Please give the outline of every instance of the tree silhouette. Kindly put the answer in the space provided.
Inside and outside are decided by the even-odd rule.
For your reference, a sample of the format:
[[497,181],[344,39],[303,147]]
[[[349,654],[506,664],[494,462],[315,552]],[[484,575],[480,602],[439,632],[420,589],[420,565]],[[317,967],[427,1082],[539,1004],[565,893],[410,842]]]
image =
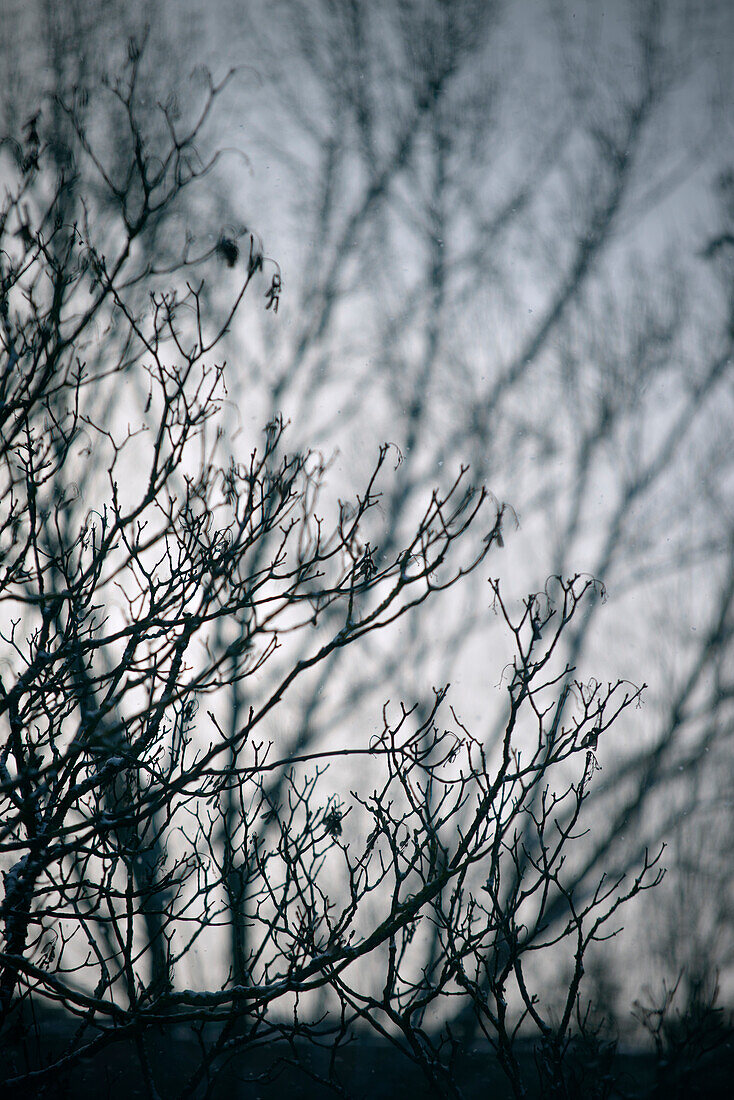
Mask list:
[[[96,136],[73,101],[54,100],[67,145],[36,116],[2,144],[5,201],[0,215],[2,647],[0,772],[3,946],[0,955],[0,997],[5,1031],[27,1026],[40,1043],[40,1057],[11,1042],[5,1087],[17,1091],[57,1082],[87,1058],[131,1047],[150,1096],[167,1089],[149,1047],[157,1028],[188,1027],[198,1040],[199,1061],[169,1087],[186,1096],[208,1088],[235,1054],[250,1056],[279,1039],[332,1051],[321,1080],[343,1091],[335,1056],[353,1029],[367,1027],[410,1057],[439,1095],[458,1096],[450,1007],[466,1006],[496,1052],[516,1095],[524,1095],[527,1070],[518,1056],[519,1028],[528,1024],[541,1038],[538,1073],[559,1096],[567,1086],[571,1032],[588,1036],[578,999],[586,951],[614,930],[620,906],[660,879],[658,855],[643,854],[633,875],[600,875],[591,892],[567,858],[596,781],[597,749],[641,695],[639,686],[578,678],[564,656],[564,639],[602,589],[591,576],[558,574],[517,606],[491,577],[485,600],[505,628],[505,658],[492,668],[503,684],[502,729],[494,744],[473,734],[441,690],[420,689],[418,703],[385,703],[376,728],[315,746],[310,717],[321,677],[334,678],[339,653],[390,631],[471,578],[502,543],[507,509],[470,478],[466,465],[419,500],[413,488],[399,525],[395,517],[401,450],[385,442],[359,492],[343,500],[328,496],[328,462],[318,450],[286,447],[288,426],[274,415],[250,451],[236,450],[226,428],[228,371],[217,352],[243,301],[258,290],[273,313],[281,291],[280,272],[252,232],[221,236],[198,253],[189,234],[171,243],[181,196],[206,180],[214,164],[197,151],[221,84],[208,80],[192,125],[164,102],[158,124],[139,122],[141,46],[131,39],[122,76],[105,84],[117,128]],[[566,950],[572,969],[558,1019],[544,997],[534,958]],[[47,1008],[60,1006],[78,1025],[62,1051],[47,1043]],[[205,280],[219,259],[232,274],[227,308],[211,302]],[[296,747],[277,733],[289,706],[301,714]],[[156,262],[154,240],[168,232],[168,253]],[[218,963],[200,968],[202,951],[218,951]]]

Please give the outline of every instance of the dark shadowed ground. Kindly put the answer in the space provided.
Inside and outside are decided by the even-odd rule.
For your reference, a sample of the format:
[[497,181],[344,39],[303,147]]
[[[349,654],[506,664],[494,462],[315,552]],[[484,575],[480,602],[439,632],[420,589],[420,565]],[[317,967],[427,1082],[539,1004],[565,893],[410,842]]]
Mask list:
[[[43,1049],[18,1027],[5,1036],[2,1047],[0,1096],[28,1097],[123,1100],[151,1095],[142,1075],[134,1041],[121,1042],[75,1064],[52,1080],[36,1078],[31,1086],[9,1089],[6,1084],[18,1071],[47,1064],[67,1048],[76,1027],[60,1016],[46,1023]],[[647,1051],[617,1053],[612,1064],[609,1091],[600,1091],[602,1079],[610,1073],[610,1067],[588,1058],[578,1060],[568,1098],[614,1097],[665,1100],[669,1098],[705,1097],[711,1100],[728,1100],[733,1095],[734,1069],[734,1034],[710,1053],[698,1051],[679,1058],[659,1060]],[[323,1082],[329,1073],[329,1053],[304,1046],[269,1043],[229,1061],[207,1095],[214,1100],[302,1100],[340,1095]],[[355,1039],[341,1048],[334,1061],[334,1073],[344,1091],[341,1095],[360,1100],[436,1096],[422,1072],[390,1045]],[[146,1046],[152,1074],[160,1100],[180,1095],[199,1063],[197,1040],[181,1026],[168,1035],[161,1031],[147,1033]],[[465,1100],[512,1100],[512,1089],[489,1048],[477,1046],[460,1049],[454,1078]],[[519,1054],[530,1098],[549,1096],[548,1090],[538,1085],[533,1048],[528,1044]],[[194,1095],[206,1094],[205,1081]]]

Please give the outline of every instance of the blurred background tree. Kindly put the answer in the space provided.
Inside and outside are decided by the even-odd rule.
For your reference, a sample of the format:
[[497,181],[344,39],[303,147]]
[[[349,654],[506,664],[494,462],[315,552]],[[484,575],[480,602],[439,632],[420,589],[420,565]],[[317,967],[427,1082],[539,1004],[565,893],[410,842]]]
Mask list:
[[[545,577],[584,571],[604,582],[608,603],[592,600],[564,637],[565,659],[582,678],[604,658],[605,675],[648,681],[645,707],[598,747],[603,770],[593,788],[594,826],[576,870],[578,890],[593,889],[601,864],[621,871],[674,827],[686,834],[681,853],[700,836],[716,847],[711,862],[729,880],[727,833],[707,824],[727,799],[732,721],[732,375],[731,190],[726,161],[732,96],[725,60],[732,38],[730,5],[524,3],[506,6],[481,0],[382,0],[374,4],[318,2],[126,4],[123,10],[80,0],[65,6],[23,5],[4,44],[6,123],[40,115],[39,133],[56,141],[67,123],[48,93],[75,96],[88,125],[117,145],[100,97],[83,92],[113,66],[131,31],[149,27],[141,69],[142,105],[188,103],[205,61],[217,77],[237,67],[210,137],[211,151],[227,146],[206,195],[140,236],[140,249],[154,266],[169,267],[168,249],[212,258],[205,288],[214,309],[229,278],[226,242],[245,250],[251,218],[282,271],[284,292],[277,318],[243,310],[244,326],[229,333],[239,364],[228,416],[245,455],[260,424],[282,412],[298,442],[340,452],[333,465],[337,485],[353,484],[379,439],[395,441],[400,467],[381,501],[381,540],[372,550],[378,569],[403,542],[427,486],[463,461],[518,513],[519,530],[506,538],[504,569],[518,594],[537,589],[539,615],[545,608]],[[502,692],[488,711],[482,689],[497,680],[484,577],[416,615],[389,640],[383,635],[354,659],[338,648],[283,713],[277,733],[283,754],[349,737],[378,696],[417,697],[426,679],[453,682],[457,708],[492,750],[502,727]],[[246,923],[233,874],[231,958],[243,958]],[[234,682],[227,719],[235,729],[250,703]],[[656,929],[626,941],[645,965]],[[713,937],[703,934],[708,970],[727,965]]]

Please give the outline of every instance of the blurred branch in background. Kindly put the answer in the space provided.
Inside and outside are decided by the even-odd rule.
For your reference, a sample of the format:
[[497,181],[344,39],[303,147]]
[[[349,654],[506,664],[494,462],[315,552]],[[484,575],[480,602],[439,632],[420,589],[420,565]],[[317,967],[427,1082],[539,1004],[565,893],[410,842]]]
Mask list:
[[[343,1031],[357,1020],[392,1038],[451,1096],[451,1032],[488,1036],[517,1089],[525,1072],[512,1054],[517,1019],[543,1037],[538,1073],[548,1089],[568,1086],[568,1029],[593,1040],[555,940],[576,936],[578,964],[597,934],[597,910],[643,888],[636,871],[676,831],[683,854],[704,829],[719,882],[730,884],[727,832],[706,825],[728,796],[734,572],[731,492],[732,184],[717,135],[705,33],[723,33],[672,4],[620,7],[606,23],[589,4],[574,23],[564,6],[459,3],[279,4],[277,20],[253,2],[235,16],[223,0],[204,17],[195,4],[171,21],[165,4],[117,9],[80,0],[59,11],[27,7],[6,44],[2,178],[8,189],[2,217],[3,691],[7,770],[6,1006],[21,982],[95,1018],[110,1015],[119,1039],[175,1008],[225,1025],[200,1068],[283,1027],[278,1005],[302,980]],[[672,900],[653,937],[669,984],[679,968],[666,944],[684,934],[699,946],[683,962],[692,984],[726,965],[730,905],[683,932]],[[49,985],[31,958],[57,952],[64,907],[97,960],[99,993]],[[363,736],[386,699],[420,700],[409,718],[432,751],[420,753]],[[184,972],[194,988],[199,938],[213,935],[226,1001],[176,1002]],[[646,679],[646,706],[601,723],[589,717],[606,699],[592,669],[615,681]],[[562,990],[546,1014],[527,991],[529,961],[539,945]],[[458,749],[446,751],[426,685],[451,681]],[[303,922],[343,929],[365,944],[309,970],[322,948]],[[341,883],[352,902],[330,917],[337,850],[350,874],[379,858],[378,878]],[[321,760],[345,769],[353,754],[360,767],[322,800]],[[483,555],[503,549],[503,588],[488,600]],[[386,850],[352,851],[352,823],[368,838],[380,819]],[[546,839],[552,822],[572,852],[557,876]],[[542,706],[521,678],[553,666]],[[673,861],[664,897],[683,897],[688,870]],[[478,809],[500,775],[503,794],[480,829]],[[503,636],[502,623],[517,647],[507,700]],[[403,922],[403,882],[418,875],[417,906]],[[359,959],[387,951],[379,986]],[[189,54],[193,36],[212,64],[213,77]],[[357,789],[356,775],[383,793],[378,805]],[[496,876],[488,904],[477,884]],[[581,802],[590,828],[576,837]]]
[[[379,546],[389,552],[434,477],[460,460],[514,507],[522,523],[505,567],[516,594],[543,587],[546,576],[586,571],[604,582],[610,601],[590,600],[562,641],[569,667],[592,669],[602,655],[622,677],[643,673],[650,685],[646,707],[608,749],[603,780],[594,787],[595,824],[577,886],[593,891],[596,873],[611,860],[620,871],[667,832],[669,805],[686,806],[695,830],[695,800],[727,797],[721,767],[731,734],[731,600],[734,583],[731,424],[732,335],[730,170],[721,137],[732,92],[715,51],[733,30],[724,4],[694,16],[684,5],[576,6],[410,3],[282,5],[277,23],[255,4],[240,24],[221,16],[233,58],[246,59],[256,42],[262,88],[241,94],[237,117],[265,165],[263,187],[278,179],[271,232],[288,258],[286,324],[263,339],[267,353],[250,357],[246,382],[328,446],[341,445],[344,468],[356,472],[367,439],[394,438],[403,457],[399,473],[381,503],[390,535]],[[427,667],[439,681],[451,679],[468,709],[487,685],[484,655],[492,644],[479,590],[468,587],[441,608],[441,652],[429,606],[410,621],[410,662],[373,645],[369,665],[349,666],[347,652],[336,653],[293,722],[295,749],[341,730],[380,682],[409,697]],[[499,706],[473,708],[488,748],[501,738],[503,716]]]

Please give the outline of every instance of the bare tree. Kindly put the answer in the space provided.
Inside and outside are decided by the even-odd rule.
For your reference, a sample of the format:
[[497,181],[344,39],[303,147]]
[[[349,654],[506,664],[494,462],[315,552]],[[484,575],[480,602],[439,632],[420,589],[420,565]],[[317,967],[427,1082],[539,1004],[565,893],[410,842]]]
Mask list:
[[[196,256],[187,237],[177,261],[157,266],[137,243],[211,167],[196,154],[202,127],[221,85],[210,83],[196,121],[187,127],[166,103],[155,141],[136,117],[140,48],[131,41],[124,76],[108,87],[127,140],[114,151],[114,170],[73,105],[60,100],[78,158],[86,157],[98,184],[89,201],[79,186],[71,196],[35,117],[1,147],[7,192],[0,216],[2,647],[0,776],[3,946],[0,955],[0,996],[4,1028],[32,1019],[42,1045],[40,1060],[10,1047],[7,1089],[37,1088],[118,1044],[132,1047],[149,1096],[165,1090],[149,1043],[156,1028],[189,1026],[199,1043],[198,1065],[170,1087],[183,1096],[207,1089],[234,1055],[253,1055],[279,1038],[332,1051],[323,1081],[344,1092],[335,1057],[354,1027],[367,1026],[416,1062],[438,1095],[459,1096],[450,1006],[467,1003],[519,1096],[527,1089],[516,1046],[526,1023],[541,1036],[538,1071],[550,1094],[566,1096],[569,1041],[574,1027],[585,1033],[579,991],[588,946],[614,930],[621,905],[658,880],[658,856],[644,854],[631,880],[621,873],[580,891],[568,857],[595,778],[597,745],[641,696],[638,686],[573,678],[562,642],[600,586],[591,577],[557,575],[515,611],[492,578],[486,598],[507,631],[502,732],[495,745],[473,735],[439,689],[415,705],[386,705],[375,733],[338,744],[295,750],[277,735],[278,717],[303,682],[310,692],[339,652],[383,633],[470,577],[499,544],[507,512],[460,467],[444,488],[430,489],[399,531],[389,510],[396,445],[383,444],[360,493],[336,502],[324,495],[327,463],[317,450],[285,450],[287,427],[274,417],[246,457],[235,454],[223,428],[228,378],[216,352],[244,297],[258,284],[271,308],[280,294],[279,271],[264,259],[257,238],[223,239]],[[559,1018],[548,1012],[533,959],[568,948],[572,972]],[[203,284],[186,272],[220,258],[236,277],[224,317],[210,316]],[[44,1007],[61,1006],[78,1024],[65,1050],[46,1048]],[[222,934],[230,938],[232,960],[201,974],[196,951],[221,946]],[[446,1016],[446,1026],[426,1027],[428,1012]],[[367,778],[355,782],[355,763],[371,763]],[[113,222],[98,204],[106,193]]]
[[[187,101],[187,82],[172,96],[169,58],[190,72],[189,42],[209,40],[214,59],[237,66],[230,109],[214,132],[221,144],[253,156],[245,194],[235,174],[212,176],[204,198],[150,213],[136,246],[165,289],[180,261],[218,261],[224,284],[206,269],[206,315],[226,321],[225,281],[260,250],[240,206],[257,202],[274,251],[288,255],[284,324],[272,324],[282,273],[268,267],[271,310],[264,328],[246,303],[226,353],[238,359],[224,416],[228,431],[255,446],[255,425],[284,415],[295,448],[343,446],[345,469],[337,493],[370,476],[361,458],[389,438],[399,446],[401,468],[383,489],[379,535],[364,535],[378,569],[403,548],[434,481],[463,462],[515,507],[522,525],[505,568],[514,594],[543,589],[544,577],[585,571],[603,580],[610,599],[603,617],[596,596],[563,637],[566,662],[586,674],[601,658],[614,660],[614,675],[634,676],[644,656],[649,701],[624,738],[615,739],[593,792],[599,818],[577,872],[592,893],[601,868],[631,866],[698,799],[709,800],[708,761],[725,759],[730,724],[732,543],[730,421],[731,309],[726,201],[718,225],[692,221],[664,250],[652,242],[695,167],[719,165],[714,120],[701,88],[710,85],[704,19],[692,24],[682,6],[646,3],[605,22],[593,4],[571,14],[563,4],[499,6],[476,0],[451,3],[300,4],[232,6],[222,0],[203,19],[195,3],[166,21],[166,4],[127,9],[121,20],[151,18],[147,64],[138,60],[136,123],[157,143]],[[473,712],[488,750],[501,738],[504,715],[497,692],[479,710],[486,675],[479,654],[493,644],[480,589],[469,583],[440,605],[430,601],[406,623],[412,660],[382,634],[353,657],[339,646],[302,687],[281,729],[292,753],[305,752],[368,722],[381,692],[412,699],[427,668],[437,683],[453,680],[456,706]],[[84,74],[107,65],[99,5],[77,0],[73,20],[55,19],[49,87],[63,90],[45,124],[59,165],[74,144],[75,121],[104,143],[110,180],[124,180],[130,163],[124,119],[89,94]],[[241,867],[231,853],[232,964],[240,966],[248,950]],[[74,167],[103,224],[120,203],[81,155]],[[240,728],[253,700],[235,677],[222,727]],[[711,5],[709,33],[722,35],[725,12]],[[233,798],[223,843],[237,825],[240,810]],[[94,42],[78,63],[78,42]],[[323,616],[338,629],[335,608]]]
[[[57,272],[57,302],[49,317],[59,325],[61,304],[68,305],[65,326],[49,353],[45,345],[25,349],[27,375],[12,373],[19,350],[9,343],[9,370],[3,378],[3,415],[8,429],[20,407],[40,409],[61,423],[68,414],[69,391],[85,389],[85,423],[71,430],[85,438],[78,451],[87,458],[97,454],[96,438],[113,426],[117,404],[99,379],[118,375],[132,411],[149,412],[154,390],[146,375],[128,369],[145,346],[105,283],[124,289],[127,312],[136,316],[153,291],[187,293],[187,278],[198,274],[197,303],[204,306],[213,331],[225,330],[232,318],[233,302],[215,302],[209,292],[216,279],[200,280],[199,271],[214,264],[232,267],[240,246],[222,234],[195,244],[188,220],[193,217],[197,184],[214,171],[221,153],[206,153],[206,135],[211,113],[233,73],[226,73],[217,84],[203,67],[192,73],[186,87],[189,117],[185,123],[174,91],[168,91],[159,101],[150,26],[141,26],[141,35],[108,44],[110,11],[82,1],[62,12],[27,10],[18,22],[18,52],[5,43],[7,68],[37,49],[44,55],[35,81],[22,72],[5,91],[7,118],[21,123],[3,139],[8,161],[23,177],[7,208],[8,227],[24,250],[27,268],[12,269],[3,308],[26,289],[23,278],[42,288],[50,272]],[[99,491],[96,462],[68,462],[64,447],[52,439],[57,465],[53,479],[55,497],[64,502],[64,517],[70,531],[89,510],[88,500]],[[169,982],[156,910],[146,916],[160,984]],[[163,861],[154,836],[135,866],[136,872],[148,877]],[[244,265],[249,277],[262,269],[261,243],[249,233]],[[33,202],[36,206],[40,243],[30,236]],[[48,270],[39,272],[35,248],[42,247]],[[7,340],[17,340],[6,316]],[[86,303],[87,281],[94,303]],[[44,552],[55,554],[53,539]],[[33,19],[45,19],[42,29]]]

